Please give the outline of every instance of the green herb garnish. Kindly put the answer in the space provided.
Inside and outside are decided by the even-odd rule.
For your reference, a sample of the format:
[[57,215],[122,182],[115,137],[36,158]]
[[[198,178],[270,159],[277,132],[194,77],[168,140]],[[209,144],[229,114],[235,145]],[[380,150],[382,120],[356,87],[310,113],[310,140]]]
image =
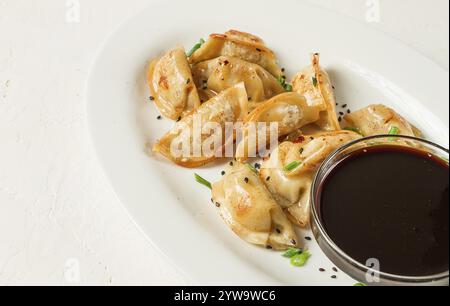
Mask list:
[[195,180],[199,183],[203,185],[212,190],[212,184],[208,181],[197,174],[195,174]]
[[291,264],[296,267],[303,267],[307,262],[311,256],[311,254],[307,251],[305,251],[300,254],[296,255],[290,259],[291,263]]
[[316,87],[318,86],[318,79],[315,77],[312,78],[313,86]]
[[286,77],[285,76],[281,76],[277,79],[279,83],[285,90],[285,91],[290,92],[292,92],[293,88],[292,85],[287,83],[286,81]]
[[203,38],[196,44],[195,44],[193,48],[186,54],[188,56],[186,57],[191,57],[196,51],[202,47],[202,45],[206,42]]
[[368,286],[362,283],[357,283],[353,286],[356,287],[365,287]]
[[392,126],[389,132],[389,135],[398,135],[400,131],[398,127],[394,126]]
[[284,169],[286,172],[290,172],[294,170],[299,167],[302,163],[298,161],[293,161],[295,162],[292,162],[284,167]]
[[256,168],[252,165],[248,163],[246,164],[249,169],[256,174],[258,174],[258,172]]
[[[389,135],[394,135],[392,136],[399,135],[399,128],[395,126],[392,126],[389,132]],[[394,141],[397,140],[393,137],[389,138],[390,141]]]
[[303,254],[303,250],[295,248],[289,248],[282,256],[286,258],[293,258],[293,257],[301,254],[302,252]]
[[362,136],[364,136],[360,130],[356,128],[352,127],[345,127],[344,130],[351,131],[352,131]]

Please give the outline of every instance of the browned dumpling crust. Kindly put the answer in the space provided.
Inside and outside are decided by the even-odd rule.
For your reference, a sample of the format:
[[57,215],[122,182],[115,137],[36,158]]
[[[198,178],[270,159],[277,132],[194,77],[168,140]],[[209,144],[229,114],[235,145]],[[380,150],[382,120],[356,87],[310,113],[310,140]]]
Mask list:
[[285,91],[277,79],[270,73],[260,66],[234,57],[221,56],[220,57],[193,65],[192,70],[194,81],[198,89],[200,97],[206,101],[221,92],[239,83],[244,82],[249,99],[249,103],[251,110],[261,102],[265,101]]
[[[244,84],[240,83],[221,93],[207,102],[175,124],[173,128],[154,145],[153,151],[162,155],[173,162],[181,166],[189,168],[194,168],[203,166],[217,159],[217,152],[221,157],[225,146],[233,142],[235,138],[225,139],[225,124],[243,121],[248,112],[248,100]],[[217,151],[207,155],[203,152],[197,157],[194,151],[195,143],[198,140],[194,138],[194,120],[199,119],[199,126],[204,128],[213,123],[219,123],[223,136],[221,144]],[[175,155],[172,147],[175,143],[189,149],[187,153],[180,156]],[[212,130],[207,133],[202,133],[200,141],[200,147],[210,138],[214,136],[215,130]]]
[[241,32],[232,30],[224,34],[211,34],[208,40],[200,49],[193,53],[189,60],[190,64],[195,64],[213,59],[222,56],[235,57],[245,61],[259,65],[268,71],[274,76],[278,78],[282,75],[282,69],[278,66],[276,57],[273,51],[268,48],[261,39],[251,34]]
[[227,168],[224,175],[220,181],[212,185],[212,197],[214,202],[219,208],[221,216],[226,223],[233,231],[238,236],[249,243],[278,250],[285,250],[289,248],[298,246],[298,239],[293,227],[279,205],[275,201],[266,187],[257,174],[247,165],[236,162],[232,162]]
[[149,67],[147,79],[152,98],[163,116],[170,119],[175,120],[186,115],[200,106],[200,99],[195,85],[193,79],[190,66],[183,48],[180,47],[170,51],[160,58],[152,61]]
[[[304,126],[317,121],[320,117],[320,108],[309,105],[303,96],[295,92],[290,92],[279,95],[264,103],[258,106],[250,115],[246,117],[243,132],[243,138],[238,147],[236,157],[239,161],[244,162],[250,157],[257,157],[255,156],[249,156],[249,152],[258,154],[261,150],[266,149],[260,147],[259,141],[249,141],[257,135],[251,136],[251,130],[250,125],[254,126],[259,123],[266,123],[268,124],[276,122],[278,125],[278,134],[279,138],[290,134]],[[265,144],[268,144],[270,140],[270,129],[266,128]]]
[[327,72],[320,67],[320,55],[316,53],[312,55],[311,59],[312,61],[312,65],[305,68],[293,79],[293,90],[303,95],[311,106],[316,106],[321,108],[321,112],[320,119],[315,124],[323,130],[328,131],[340,130],[340,125],[336,113],[336,102],[331,81]]
[[[291,221],[296,225],[300,227],[305,227],[309,225],[310,219],[310,194],[312,182],[315,173],[322,162],[333,152],[339,148],[350,142],[361,138],[361,135],[351,131],[334,131],[303,137],[296,142],[284,142],[272,153],[270,158],[263,163],[260,173],[261,177],[276,200],[284,210]],[[293,163],[298,163],[297,167],[288,171],[285,167]]]
[[389,134],[394,127],[399,135],[419,137],[423,134],[422,133],[394,110],[384,105],[379,104],[377,105],[371,105],[363,109],[354,112],[345,116],[344,119],[344,123],[345,127],[358,130],[363,136],[384,135]]

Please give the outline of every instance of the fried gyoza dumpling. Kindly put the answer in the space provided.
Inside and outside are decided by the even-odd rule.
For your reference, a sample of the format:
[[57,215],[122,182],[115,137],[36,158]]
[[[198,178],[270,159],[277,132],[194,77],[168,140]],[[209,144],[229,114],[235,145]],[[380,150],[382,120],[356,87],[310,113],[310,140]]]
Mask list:
[[259,38],[250,34],[236,31],[230,31],[224,34],[212,34],[206,43],[202,45],[202,47],[193,53],[189,60],[190,64],[195,64],[217,58],[221,56],[234,57],[259,65],[276,77],[280,77],[282,74],[281,68],[277,65],[277,61],[274,52],[266,47],[263,41]]
[[358,130],[363,136],[386,135],[393,131],[397,134],[407,136],[413,136],[417,137],[421,136],[421,132],[413,126],[405,119],[397,113],[394,110],[383,105],[371,105],[366,108],[354,112],[344,117],[346,127]]
[[223,56],[212,60],[199,63],[193,66],[192,71],[193,76],[200,95],[203,99],[207,100],[219,93],[241,82],[245,83],[250,105],[256,105],[260,102],[265,101],[278,94],[285,92],[285,90],[274,76],[260,66],[237,58]]
[[[223,156],[223,151],[226,146],[234,141],[234,134],[226,140],[225,124],[242,121],[248,112],[247,109],[248,100],[244,84],[240,83],[218,95],[202,105],[195,111],[185,117],[175,125],[173,129],[154,145],[154,152],[159,153],[180,166],[191,168],[199,167],[213,161],[219,156]],[[197,126],[198,131],[194,130]],[[220,130],[215,129],[218,126]]]
[[278,250],[284,250],[290,247],[296,247],[298,242],[296,234],[291,224],[281,208],[273,198],[267,188],[256,173],[247,165],[236,162],[232,162],[226,170],[222,180],[212,185],[212,195],[214,203],[217,203],[222,217],[227,224],[240,238],[250,243]]
[[261,179],[265,181],[267,186],[276,200],[293,223],[301,227],[305,227],[309,224],[310,218],[310,192],[313,178],[320,164],[333,152],[337,149],[354,140],[362,138],[360,135],[351,131],[335,131],[305,137],[300,139],[298,143],[288,142],[282,143],[277,150],[272,153],[270,159],[264,162],[260,171]]
[[[246,117],[243,132],[243,140],[239,143],[236,155],[237,159],[242,162],[248,159],[248,157],[254,157],[265,149],[270,140],[270,130],[267,126],[266,132],[261,135],[257,128],[257,123],[265,123],[269,125],[274,122],[278,123],[278,134],[279,138],[290,134],[302,127],[308,124],[315,122],[319,119],[320,109],[317,107],[309,106],[304,97],[297,93],[293,92],[279,95],[266,102],[259,105],[250,115]],[[263,137],[265,136],[265,141],[257,141]]]
[[312,65],[303,70],[294,78],[293,85],[293,90],[303,95],[311,106],[316,106],[321,108],[321,112],[320,119],[315,124],[325,131],[329,131],[340,130],[339,122],[335,110],[336,102],[331,82],[327,72],[321,69],[319,62],[320,58],[319,54],[312,54]]
[[155,103],[162,115],[170,119],[175,120],[200,107],[200,99],[192,77],[190,66],[183,48],[177,48],[170,51],[159,59],[152,61],[149,67],[147,79],[151,94],[155,101]]

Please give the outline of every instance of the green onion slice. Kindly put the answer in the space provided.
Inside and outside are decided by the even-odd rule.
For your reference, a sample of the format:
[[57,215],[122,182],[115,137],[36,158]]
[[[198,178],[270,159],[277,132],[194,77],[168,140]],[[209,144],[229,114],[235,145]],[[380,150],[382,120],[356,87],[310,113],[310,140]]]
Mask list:
[[195,180],[199,183],[212,190],[212,184],[208,181],[197,174],[195,174]]
[[258,174],[258,172],[256,168],[252,165],[248,163],[246,164],[249,169],[256,174]]
[[315,77],[312,78],[313,86],[316,87],[318,86],[318,79]]
[[301,162],[297,161],[293,161],[295,162],[292,162],[284,167],[284,169],[286,172],[290,172],[298,168],[301,164]]
[[311,255],[307,250],[306,252],[304,252],[291,258],[291,264],[296,267],[301,267],[305,266]]
[[292,258],[297,255],[300,255],[303,251],[303,250],[295,248],[289,248],[282,256],[286,258]]
[[399,135],[400,130],[399,129],[398,127],[394,126],[392,126],[389,132],[389,135]]
[[200,41],[196,44],[194,46],[187,54],[187,57],[191,57],[196,51],[202,47],[202,46],[206,41],[204,39],[200,39]]

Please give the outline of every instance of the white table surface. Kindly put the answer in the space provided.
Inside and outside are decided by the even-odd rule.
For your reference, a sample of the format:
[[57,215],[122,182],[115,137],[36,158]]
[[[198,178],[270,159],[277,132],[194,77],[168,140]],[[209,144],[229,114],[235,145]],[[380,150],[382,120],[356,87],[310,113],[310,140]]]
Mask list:
[[[121,22],[149,5],[151,0],[121,0],[117,1],[97,0],[0,0],[0,281],[0,285],[69,285],[73,284],[118,285],[179,285],[194,284],[191,280],[176,269],[136,228],[119,203],[102,172],[90,143],[86,123],[84,87],[93,58],[105,37]],[[448,0],[378,0],[380,4],[380,21],[369,24],[408,44],[447,70],[449,65],[449,32]],[[310,2],[367,22],[366,13],[373,0],[308,0]],[[73,23],[73,14],[79,2],[80,23]]]

